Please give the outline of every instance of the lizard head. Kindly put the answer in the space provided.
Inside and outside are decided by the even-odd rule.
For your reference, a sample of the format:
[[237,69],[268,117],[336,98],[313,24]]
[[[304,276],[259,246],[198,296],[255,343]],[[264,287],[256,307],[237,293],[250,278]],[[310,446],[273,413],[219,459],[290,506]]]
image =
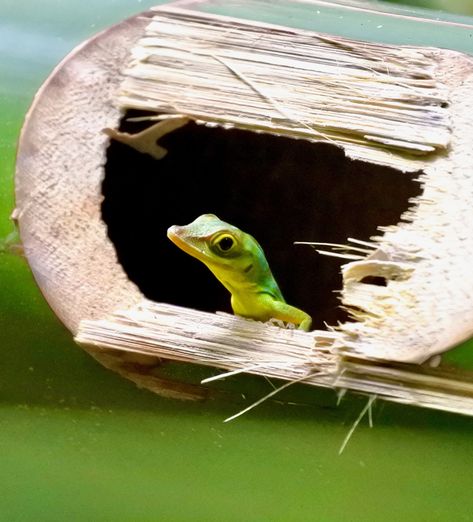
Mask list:
[[219,279],[234,283],[250,280],[268,266],[260,245],[251,235],[247,234],[236,227],[221,220],[215,214],[205,214],[200,216],[188,225],[182,226],[173,225],[167,231],[168,238],[177,246],[185,252],[203,262]]

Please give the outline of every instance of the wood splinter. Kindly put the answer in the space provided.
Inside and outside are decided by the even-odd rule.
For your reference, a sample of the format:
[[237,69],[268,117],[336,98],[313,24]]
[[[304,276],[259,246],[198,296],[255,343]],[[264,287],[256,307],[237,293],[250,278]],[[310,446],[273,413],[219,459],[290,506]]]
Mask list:
[[187,117],[178,115],[165,115],[164,119],[138,133],[132,134],[125,132],[121,132],[115,129],[109,128],[105,128],[102,132],[111,138],[127,145],[142,153],[147,154],[157,160],[163,159],[166,155],[168,151],[157,143],[163,136],[186,125],[191,120]]

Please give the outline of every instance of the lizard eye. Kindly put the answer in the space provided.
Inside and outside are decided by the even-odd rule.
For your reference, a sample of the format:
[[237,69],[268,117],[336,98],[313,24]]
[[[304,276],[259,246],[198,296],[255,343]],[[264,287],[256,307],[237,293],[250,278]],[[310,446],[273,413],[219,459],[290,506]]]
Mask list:
[[232,236],[227,234],[224,234],[220,236],[215,240],[214,244],[219,251],[223,253],[227,253],[228,252],[235,246],[236,242]]

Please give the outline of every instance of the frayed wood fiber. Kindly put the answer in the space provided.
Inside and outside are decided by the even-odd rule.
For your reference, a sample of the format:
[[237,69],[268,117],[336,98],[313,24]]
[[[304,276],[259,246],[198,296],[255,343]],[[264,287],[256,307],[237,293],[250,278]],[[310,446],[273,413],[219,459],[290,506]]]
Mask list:
[[[355,261],[343,266],[342,303],[357,321],[339,325],[341,350],[369,357],[408,362],[422,362],[470,337],[473,332],[472,304],[469,295],[473,295],[473,279],[464,280],[473,251],[466,224],[473,221],[470,141],[472,93],[472,61],[457,53],[429,48],[391,46],[317,34],[312,32],[201,13],[172,6],[155,8],[155,15],[132,52],[133,58],[115,99],[122,109],[137,108],[193,119],[206,124],[220,125],[332,143],[342,147],[348,157],[391,166],[403,170],[424,170],[419,178],[424,193],[414,200],[398,225],[381,228],[379,236],[373,237],[368,252],[335,252],[336,256]],[[367,285],[362,280],[370,276],[384,279],[386,286]]]
[[340,337],[336,332],[324,331],[305,332],[257,322],[226,314],[214,314],[143,300],[140,305],[131,310],[119,312],[106,319],[82,322],[76,340],[80,344],[103,350],[162,357],[230,370],[232,374],[244,372],[335,389],[344,389],[375,395],[386,400],[464,414],[473,415],[473,375],[464,372],[454,373],[439,369],[381,362],[375,362],[340,357],[339,349]]
[[[470,274],[473,255],[473,157],[472,153],[473,65],[470,57],[453,51],[362,42],[308,31],[197,12],[182,6],[164,6],[116,26],[81,46],[59,65],[38,94],[25,122],[19,146],[16,180],[16,215],[26,256],[41,290],[53,309],[81,345],[106,366],[156,392],[173,396],[200,397],[201,388],[182,389],[144,370],[160,357],[221,368],[233,372],[243,371],[337,389],[344,388],[399,402],[473,415],[472,377],[465,372],[417,366],[469,338],[473,333],[473,279]],[[401,178],[404,171],[418,172],[423,194],[413,199],[397,225],[380,227],[372,238],[347,238],[346,249],[336,245],[313,245],[328,254],[345,256],[342,288],[333,288],[356,320],[308,333],[147,301],[122,268],[102,217],[104,167],[109,140],[102,129],[117,129],[127,109],[152,111],[170,129],[194,121],[202,125],[238,129],[330,144],[345,152],[347,162],[354,160],[396,168]],[[384,285],[365,284],[370,276],[384,281]],[[155,152],[166,155],[154,139]]]
[[450,137],[446,90],[436,77],[437,56],[431,49],[407,48],[350,40],[311,32],[261,24],[163,6],[158,9],[144,36],[133,50],[133,59],[117,97],[119,107],[152,110],[164,113],[182,114],[202,122],[274,133],[343,145],[349,157],[375,161],[406,169],[408,165],[401,156],[389,154],[389,150],[402,154],[424,155],[447,148]]

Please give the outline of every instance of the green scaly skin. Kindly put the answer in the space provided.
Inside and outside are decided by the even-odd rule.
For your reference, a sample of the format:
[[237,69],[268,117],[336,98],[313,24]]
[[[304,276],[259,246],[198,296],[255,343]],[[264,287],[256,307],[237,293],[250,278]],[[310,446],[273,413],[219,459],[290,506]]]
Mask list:
[[309,331],[312,321],[311,317],[301,310],[286,303],[269,267],[262,248],[252,236],[221,220],[213,214],[203,214],[187,226],[170,226],[167,234],[170,240],[185,252],[203,262],[231,294],[231,306],[236,315],[261,321],[276,319],[295,324],[304,331]]

